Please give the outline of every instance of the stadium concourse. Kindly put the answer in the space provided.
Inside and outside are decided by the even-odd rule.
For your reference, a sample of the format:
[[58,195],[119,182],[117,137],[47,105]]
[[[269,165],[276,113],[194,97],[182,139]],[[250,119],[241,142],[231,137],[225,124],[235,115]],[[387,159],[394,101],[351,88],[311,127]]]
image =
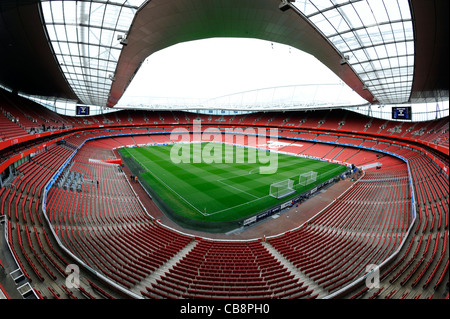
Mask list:
[[[61,115],[7,92],[1,92],[2,121],[6,123],[0,134],[2,184],[0,191],[1,215],[0,285],[2,297],[11,298],[346,298],[438,299],[448,298],[448,209],[449,199],[448,176],[448,118],[424,122],[400,122],[382,121],[341,110],[252,114],[231,116],[212,116],[181,112],[120,111],[115,113],[80,118]],[[311,198],[258,223],[227,234],[207,234],[181,228],[165,217],[139,184],[129,180],[128,167],[112,164],[110,159],[118,159],[117,148],[171,143],[170,134],[174,128],[190,128],[194,120],[201,120],[205,127],[224,129],[228,127],[278,128],[279,151],[298,155],[356,165],[357,170],[349,177],[316,194]],[[379,284],[373,287],[365,281],[377,265]],[[24,120],[17,122],[9,121],[4,114],[11,114]],[[39,133],[34,133],[43,126],[52,128]]]

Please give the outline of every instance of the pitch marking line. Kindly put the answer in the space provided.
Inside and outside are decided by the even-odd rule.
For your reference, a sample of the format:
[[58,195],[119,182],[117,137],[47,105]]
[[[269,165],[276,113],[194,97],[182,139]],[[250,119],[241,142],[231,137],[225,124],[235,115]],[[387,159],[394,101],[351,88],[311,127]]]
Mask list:
[[250,203],[266,198],[271,196],[269,195],[267,195],[262,197],[254,199],[254,200],[243,203],[235,206],[218,211],[215,211],[217,212],[206,214],[208,215],[212,215],[223,212],[229,210],[234,209],[234,208],[249,204]]
[[224,182],[222,181],[225,180],[229,180],[226,178],[221,179],[217,180],[217,182],[221,183],[226,186],[230,187],[242,193],[244,193],[255,198],[259,199],[261,197],[258,197],[245,191],[231,185]]
[[140,162],[134,155],[132,155],[140,165],[144,167],[144,169],[161,182],[165,187],[169,189],[183,200],[198,212],[204,216],[207,216],[208,214],[205,215],[204,213],[192,204],[177,192],[174,190],[163,181],[157,176],[154,173],[147,169],[147,167]]
[[152,162],[150,161],[141,161],[137,159],[134,155],[135,154],[131,154],[142,167],[156,178],[169,189],[183,200],[198,212],[204,216],[208,216],[234,209],[234,208],[242,206],[253,202],[261,199],[269,197],[271,195],[267,195],[262,197],[257,197],[251,194],[236,188],[219,180],[218,181],[227,186],[234,188],[239,191],[247,194],[254,197],[255,199],[238,205],[221,210],[211,213],[206,213],[206,214],[200,210],[182,196],[177,192],[174,190],[158,177],[153,173],[147,169],[147,167],[141,162]]
[[[270,194],[262,197],[257,197],[254,195],[232,186],[222,181],[230,178],[226,178],[218,180],[217,181],[225,185],[233,188],[239,191],[251,196],[256,199],[250,201],[227,208],[211,213],[205,213],[200,210],[182,196],[177,192],[175,191],[163,181],[153,173],[147,169],[147,167],[132,154],[130,153],[131,156],[136,159],[137,162],[147,171],[160,181],[163,185],[174,193],[178,196],[184,201],[198,212],[204,216],[208,216],[213,215],[234,209],[234,208],[246,205],[259,200],[270,197]],[[255,168],[250,171],[249,174],[254,170],[260,168]],[[293,186],[296,188],[300,185],[298,184]],[[330,171],[337,170],[339,168],[335,168]],[[146,160],[147,163],[152,161]],[[298,176],[297,173],[293,178]]]

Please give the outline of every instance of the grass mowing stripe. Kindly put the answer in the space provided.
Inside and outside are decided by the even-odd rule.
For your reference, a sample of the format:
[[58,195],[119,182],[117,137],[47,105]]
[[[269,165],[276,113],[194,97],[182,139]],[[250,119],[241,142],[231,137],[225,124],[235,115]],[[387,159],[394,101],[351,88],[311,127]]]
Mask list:
[[218,211],[217,211],[213,213],[207,214],[210,215],[214,215],[220,213],[222,213],[229,210],[244,206],[245,205],[249,205],[259,200],[261,200],[267,198],[271,198],[271,196],[270,195],[266,195],[266,196],[252,200],[249,201],[241,204],[236,205],[232,207]]
[[[170,155],[173,145],[130,148],[126,152],[135,158],[149,173],[142,174],[147,182],[177,214],[189,218],[207,221],[224,221],[240,219],[269,208],[281,202],[269,195],[270,187],[272,183],[287,179],[293,179],[295,188],[298,194],[313,188],[318,184],[346,170],[346,168],[337,164],[317,161],[300,157],[278,154],[278,169],[275,174],[265,175],[259,174],[260,163],[247,163],[249,149],[245,148],[243,163],[225,163],[225,156],[226,152],[222,152],[222,163],[182,163],[176,164],[171,161]],[[311,184],[306,188],[298,184],[300,174],[315,170],[318,174],[317,182]],[[195,155],[191,153],[196,151],[198,156],[202,155],[198,146],[191,148],[190,159]],[[285,202],[294,196],[284,198]],[[238,147],[233,147],[235,153]]]
[[204,214],[194,206],[187,200],[177,192],[174,190],[169,186],[162,180],[157,176],[149,170],[146,167],[139,159],[132,155],[130,156],[133,156],[136,160],[136,161],[142,165],[147,171],[149,173],[165,186],[168,189],[174,193],[181,199],[183,200],[189,205],[201,214]]
[[220,179],[216,181],[219,182],[228,187],[230,187],[240,192],[242,192],[250,196],[258,199],[260,197],[258,197],[243,190],[228,184],[223,181],[228,179]]
[[[214,205],[207,205],[214,210],[222,209],[229,206],[229,197],[221,198],[224,192],[218,184],[213,187],[204,188],[206,184],[211,186],[211,182],[217,181],[217,177],[210,177],[210,175],[201,173],[195,174],[182,168],[182,165],[171,165],[171,169],[159,163],[158,170],[159,182],[165,185],[168,185],[162,179],[166,180],[173,186],[169,188],[176,194],[184,193],[184,194],[181,198],[198,212],[204,214],[203,211],[205,207],[204,203],[214,203]],[[245,201],[248,199],[241,194],[234,192],[235,200]],[[152,171],[154,168],[154,161],[148,159],[145,163],[148,165],[147,170]],[[145,165],[143,160],[139,159],[140,165]],[[149,150],[143,150],[139,153],[147,153]],[[165,162],[171,164],[170,160]],[[157,177],[156,175],[152,173],[153,177]],[[187,183],[187,180],[192,182]],[[204,176],[203,178],[199,176]],[[175,180],[175,182],[170,181]]]
[[[211,198],[205,200],[206,192],[200,190],[196,192],[191,191],[190,194],[195,193],[197,198],[201,200],[199,204],[198,202],[197,200],[194,204],[192,198],[187,199],[186,196],[182,196],[182,199],[190,205],[191,207],[195,207],[196,211],[202,211],[204,205],[200,204],[201,203],[211,202]],[[186,176],[178,171],[177,174],[178,177],[182,177],[178,183],[177,183],[171,188],[174,193],[178,194],[182,191],[178,191],[179,188],[184,189],[185,193],[188,190],[184,187],[183,187]],[[221,201],[223,204],[223,206],[214,205],[208,210],[222,210],[228,206],[229,202],[228,198],[225,198],[225,200]],[[247,198],[241,196],[243,194],[235,193],[235,201],[237,197],[241,197],[241,202],[246,202]],[[199,184],[198,177],[199,176],[194,174],[193,176],[190,176],[190,180],[194,181],[195,179]],[[148,165],[153,165],[154,160],[147,160],[145,163]],[[149,153],[148,150],[143,150],[138,153]],[[218,198],[220,203],[220,198],[216,197],[214,201],[218,204]],[[164,166],[159,168],[168,173]],[[151,154],[156,156],[160,159],[162,158],[156,154]],[[145,165],[142,160],[139,160],[140,163]],[[148,157],[153,159],[151,155],[147,154]],[[222,189],[217,190],[221,193],[223,193]],[[156,153],[161,154],[160,149]],[[212,179],[217,181],[217,177]],[[178,169],[175,166],[174,169]],[[211,192],[211,189],[208,191]],[[161,181],[161,177],[159,180]],[[171,161],[166,161],[169,162]]]

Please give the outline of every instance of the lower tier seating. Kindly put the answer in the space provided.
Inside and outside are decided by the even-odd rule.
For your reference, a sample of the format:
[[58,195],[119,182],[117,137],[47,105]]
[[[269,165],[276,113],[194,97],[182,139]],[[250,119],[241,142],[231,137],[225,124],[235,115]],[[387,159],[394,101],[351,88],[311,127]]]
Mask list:
[[[69,170],[85,174],[81,191],[51,187],[47,199],[47,216],[53,229],[66,248],[92,268],[126,289],[138,289],[142,297],[151,298],[311,298],[318,294],[313,288],[298,277],[269,252],[260,241],[244,242],[226,242],[202,240],[167,229],[154,221],[141,206],[119,167],[90,161],[114,156],[111,148],[138,140],[134,137],[125,139],[109,138],[88,142],[77,153]],[[405,238],[413,214],[410,202],[413,194],[418,203],[414,209],[417,218],[411,233],[398,256],[382,270],[382,289],[375,292],[362,288],[351,293],[350,297],[364,298],[399,297],[417,297],[416,289],[441,288],[448,279],[448,212],[449,196],[448,181],[425,154],[410,149],[400,148],[391,150],[409,160],[410,170],[400,161],[345,147],[333,154],[333,146],[313,148],[314,143],[310,143],[304,154],[334,155],[335,160],[348,149],[348,156],[358,164],[365,164],[368,156],[383,163],[383,170],[369,169],[357,184],[314,219],[300,228],[277,237],[268,238],[266,243],[281,253],[286,260],[321,288],[333,293],[365,274],[367,265],[381,263],[394,253]],[[49,282],[66,279],[62,269],[69,263],[54,242],[42,214],[42,199],[43,187],[74,150],[58,145],[39,154],[17,168],[18,174],[10,186],[0,188],[1,212],[8,220],[9,243],[23,273],[34,284],[39,295],[50,297],[114,297],[94,281],[86,283],[72,296],[61,285],[51,288]],[[140,286],[149,277],[179,254],[184,254],[180,260],[149,284]],[[80,145],[88,137],[101,136],[102,132],[94,132],[68,138],[73,145]],[[168,142],[168,136],[148,135],[147,140]],[[412,178],[414,189],[412,194],[408,178]]]

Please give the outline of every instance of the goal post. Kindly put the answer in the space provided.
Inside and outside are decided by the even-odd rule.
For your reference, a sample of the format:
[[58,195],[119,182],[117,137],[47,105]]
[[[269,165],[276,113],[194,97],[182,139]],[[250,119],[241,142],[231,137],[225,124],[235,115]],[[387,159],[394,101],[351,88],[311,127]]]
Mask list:
[[313,171],[309,171],[309,172],[301,174],[299,177],[299,184],[303,186],[306,186],[316,181],[317,179],[317,172]]
[[295,180],[287,179],[285,180],[273,183],[270,186],[270,196],[280,199],[284,197],[288,196],[294,193],[295,193],[295,191],[293,187],[294,181]]

